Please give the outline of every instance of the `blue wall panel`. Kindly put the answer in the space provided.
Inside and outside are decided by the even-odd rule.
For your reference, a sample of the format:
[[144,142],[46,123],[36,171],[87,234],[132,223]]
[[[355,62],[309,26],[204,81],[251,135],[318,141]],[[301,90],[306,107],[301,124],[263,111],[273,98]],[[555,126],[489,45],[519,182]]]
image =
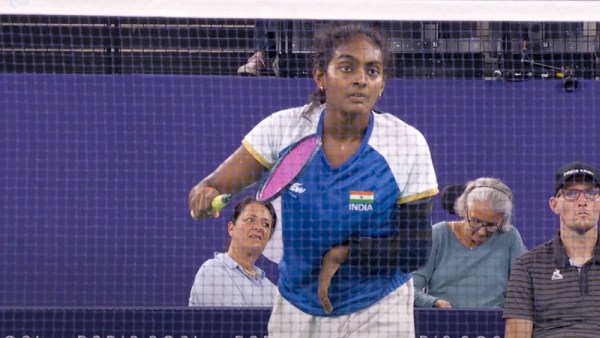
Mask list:
[[[311,79],[131,75],[127,76],[22,74],[1,74],[0,83],[0,223],[3,229],[0,239],[1,306],[185,306],[196,269],[215,251],[222,251],[226,238],[225,219],[196,222],[190,218],[186,203],[189,188],[223,161],[250,128],[273,111],[304,103],[314,86]],[[582,81],[576,93],[564,93],[558,81],[507,82],[455,80],[392,80],[388,81],[379,109],[393,113],[421,130],[429,141],[440,185],[459,183],[481,176],[496,176],[506,181],[515,191],[514,224],[519,228],[529,249],[554,235],[558,222],[547,206],[553,187],[553,172],[558,165],[577,159],[600,166],[599,103],[600,82]],[[263,258],[260,262],[271,278],[276,278],[275,266]],[[451,218],[436,205],[434,221]]]

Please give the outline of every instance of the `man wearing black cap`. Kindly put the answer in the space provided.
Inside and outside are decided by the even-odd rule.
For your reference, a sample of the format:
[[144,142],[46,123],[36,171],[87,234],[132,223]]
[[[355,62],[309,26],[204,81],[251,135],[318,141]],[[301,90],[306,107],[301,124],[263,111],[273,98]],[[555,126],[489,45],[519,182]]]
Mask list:
[[554,196],[549,199],[550,209],[560,218],[560,228],[556,237],[518,258],[514,263],[507,292],[503,318],[507,321],[505,338],[526,337],[600,337],[600,242],[598,238],[598,223],[600,212],[600,173],[589,164],[574,162],[561,167],[557,170]]

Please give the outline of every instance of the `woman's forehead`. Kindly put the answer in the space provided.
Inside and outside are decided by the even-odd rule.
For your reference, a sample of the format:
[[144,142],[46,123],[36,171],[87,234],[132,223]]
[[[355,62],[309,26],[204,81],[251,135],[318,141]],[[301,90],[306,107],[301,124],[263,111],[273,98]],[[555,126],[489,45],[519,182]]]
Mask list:
[[337,45],[334,51],[334,57],[340,57],[346,55],[358,56],[360,55],[365,56],[369,56],[372,58],[382,59],[383,55],[380,48],[370,39],[364,36],[359,35],[347,40],[342,42]]
[[268,215],[270,219],[271,217],[268,208],[261,204],[257,203],[251,203],[247,205],[246,205],[242,212],[242,214],[254,214],[264,216],[263,214]]

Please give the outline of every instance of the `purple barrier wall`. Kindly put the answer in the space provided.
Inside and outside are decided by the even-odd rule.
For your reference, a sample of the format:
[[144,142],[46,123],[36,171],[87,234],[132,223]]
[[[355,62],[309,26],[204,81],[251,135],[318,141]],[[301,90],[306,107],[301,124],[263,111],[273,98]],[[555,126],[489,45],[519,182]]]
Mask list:
[[[21,75],[1,74],[0,79],[0,169],[0,222],[2,226],[0,266],[1,306],[186,306],[190,285],[199,266],[216,251],[222,251],[226,236],[224,219],[199,222],[191,220],[186,204],[188,190],[238,146],[242,136],[255,124],[274,110],[303,104],[314,87],[310,79],[293,79],[183,76]],[[481,175],[503,178],[515,191],[514,222],[530,248],[550,238],[556,230],[558,222],[546,205],[553,189],[553,172],[558,165],[576,159],[600,165],[599,103],[600,82],[582,81],[576,93],[565,93],[557,80],[510,83],[491,81],[431,80],[393,80],[388,81],[379,109],[392,112],[420,129],[429,141],[440,185],[461,183]],[[275,279],[275,266],[263,258],[259,263]],[[451,218],[436,205],[434,221]]]
[[[3,337],[36,338],[155,338],[268,338],[267,324],[270,316],[270,309],[155,309],[121,308],[119,309],[0,309],[0,333]],[[482,309],[443,310],[439,309],[415,309],[415,324],[416,338],[499,338],[504,336],[504,326],[500,310]]]

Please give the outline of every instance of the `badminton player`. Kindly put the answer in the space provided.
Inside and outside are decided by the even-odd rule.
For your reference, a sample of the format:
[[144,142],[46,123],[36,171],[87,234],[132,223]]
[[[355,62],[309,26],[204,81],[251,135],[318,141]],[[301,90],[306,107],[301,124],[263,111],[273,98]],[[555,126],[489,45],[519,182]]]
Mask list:
[[439,191],[427,142],[420,132],[391,114],[376,112],[374,107],[384,91],[386,67],[389,55],[387,41],[378,30],[359,24],[351,24],[332,27],[318,35],[313,67],[313,78],[317,87],[308,105],[276,112],[255,126],[244,138],[240,147],[212,173],[190,191],[188,203],[192,213],[198,217],[219,216],[211,210],[211,200],[222,193],[236,193],[256,181],[294,142],[314,133],[322,139],[322,147],[303,172],[290,187],[282,192],[283,257],[279,265],[278,291],[269,323],[269,337],[414,337],[413,302],[414,292],[410,272],[426,263],[431,243],[431,197]]

